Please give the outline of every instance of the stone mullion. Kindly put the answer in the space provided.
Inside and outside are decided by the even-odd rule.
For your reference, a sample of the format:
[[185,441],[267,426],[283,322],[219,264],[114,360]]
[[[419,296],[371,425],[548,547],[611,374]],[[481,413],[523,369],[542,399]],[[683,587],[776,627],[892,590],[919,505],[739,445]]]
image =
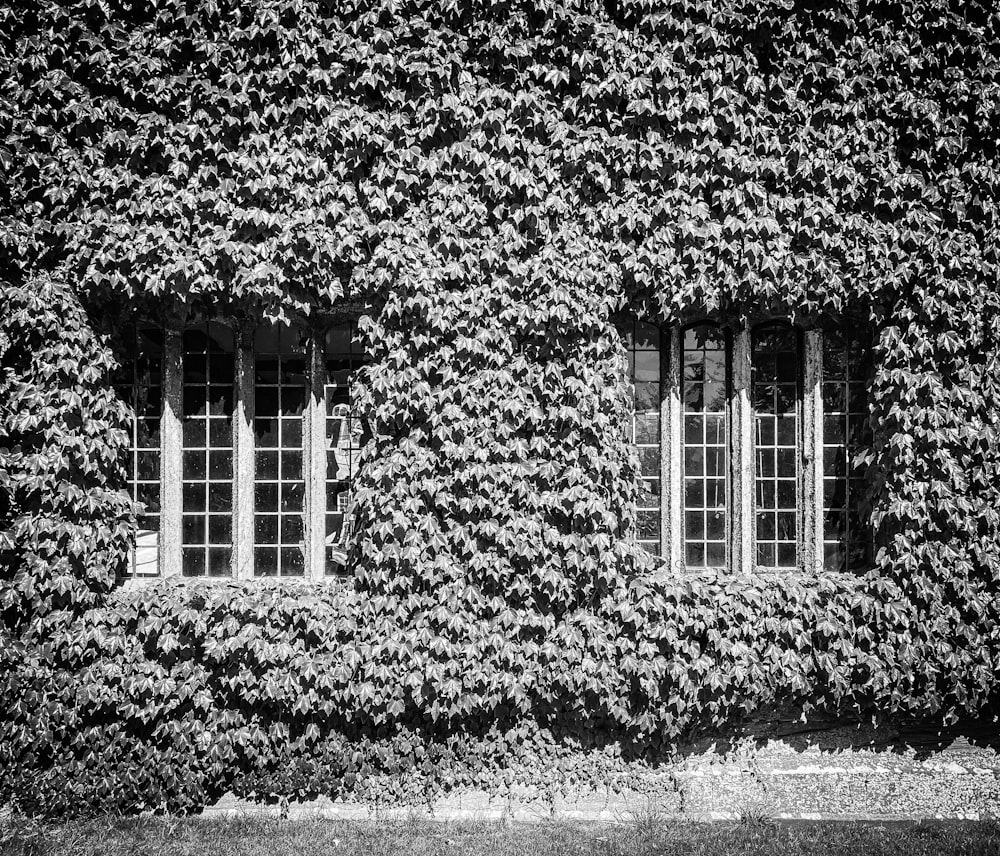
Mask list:
[[182,481],[183,445],[182,422],[183,388],[183,322],[169,322],[164,329],[164,345],[162,367],[162,385],[163,405],[160,424],[161,469],[160,478],[160,535],[158,555],[158,570],[161,577],[179,576],[182,569],[182,516],[183,504]]
[[255,469],[253,419],[255,407],[253,329],[249,324],[236,324],[234,329],[235,347],[235,376],[234,381],[235,403],[233,415],[233,531],[232,574],[236,579],[251,579],[254,573],[253,544]]
[[754,544],[754,464],[753,419],[750,394],[751,374],[751,353],[750,330],[745,327],[734,334],[732,368],[732,394],[730,400],[730,446],[732,450],[731,473],[731,569],[737,573],[751,573],[755,568]]
[[305,552],[306,578],[320,582],[325,576],[326,492],[326,469],[327,465],[325,392],[326,374],[323,333],[314,329],[310,335],[307,350],[307,397],[303,420],[303,471],[305,482]]
[[807,330],[804,337],[802,448],[800,457],[803,468],[801,487],[802,524],[800,531],[800,551],[802,568],[808,572],[821,570],[823,557],[823,455],[822,436],[823,416],[822,373],[823,335],[820,329]]
[[661,553],[670,569],[675,572],[683,571],[681,516],[681,433],[683,429],[681,414],[681,331],[679,326],[673,325],[667,333],[667,347],[661,349],[661,376],[664,380],[662,387],[660,422],[660,471],[663,502],[661,510]]

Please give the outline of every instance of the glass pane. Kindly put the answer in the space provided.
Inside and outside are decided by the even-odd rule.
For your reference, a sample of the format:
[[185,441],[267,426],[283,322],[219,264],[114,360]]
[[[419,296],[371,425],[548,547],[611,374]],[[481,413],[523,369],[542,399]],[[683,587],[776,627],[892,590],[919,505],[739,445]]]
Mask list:
[[[326,574],[339,575],[344,571],[342,556],[348,552],[347,534],[350,530],[351,511],[350,486],[357,469],[362,439],[360,430],[353,436],[349,430],[353,412],[352,408],[351,387],[358,373],[367,361],[353,323],[341,323],[327,330],[325,345],[325,353],[327,376],[324,392],[327,414],[326,436],[327,440],[327,533]],[[301,494],[291,493],[281,501],[290,507],[301,506]],[[297,427],[289,426],[291,431],[301,432],[301,419]],[[292,461],[290,472],[295,472],[295,465]]]
[[149,483],[137,483],[135,487],[135,499],[144,505],[145,513],[139,517],[146,526],[146,518],[150,515],[158,513],[160,509],[160,486],[159,482],[151,482]]
[[211,515],[209,518],[209,542],[218,545],[227,545],[231,543],[232,523],[232,519],[231,515]]
[[224,448],[232,446],[232,428],[230,420],[226,419],[211,419],[209,425],[208,431],[209,437],[209,446],[216,448]]
[[635,354],[633,367],[635,380],[640,381],[651,381],[656,382],[660,380],[660,355],[658,351],[642,351]]
[[645,443],[658,444],[660,425],[658,412],[649,414],[636,414],[634,423],[635,427],[634,442],[641,444]]
[[141,451],[136,453],[136,478],[145,481],[159,479],[160,455],[158,451]]
[[204,480],[206,473],[206,455],[204,451],[198,450],[196,451],[187,451],[183,452],[182,461],[182,468],[183,478],[189,480]]
[[208,573],[212,576],[229,576],[231,573],[231,547],[210,547],[208,550]]
[[206,556],[204,549],[200,547],[184,547],[182,551],[182,568],[184,576],[201,576],[205,574]]
[[281,475],[283,480],[300,480],[302,477],[302,456],[301,452],[284,451],[281,456]]
[[270,548],[257,546],[254,550],[254,572],[256,576],[273,576],[277,575],[278,569],[278,557],[279,553],[277,548]]
[[304,535],[303,521],[301,515],[286,515],[281,518],[281,543],[288,545],[298,544],[302,542]]
[[279,442],[278,419],[254,419],[255,431],[256,448],[278,447]]
[[861,520],[860,510],[864,501],[865,479],[853,474],[851,463],[860,451],[871,444],[867,397],[867,380],[871,369],[868,342],[862,325],[853,324],[825,332],[823,354],[823,393],[824,405],[823,438],[824,566],[830,570],[857,572],[867,570],[871,563],[872,539],[869,525]]
[[636,500],[637,516],[637,539],[642,546],[654,555],[659,554],[661,485],[660,480],[660,444],[661,370],[660,331],[656,325],[640,322],[630,322],[622,332],[628,359],[628,376],[633,392],[633,408],[631,424],[627,430],[628,438],[636,448],[639,461],[640,487]]
[[634,336],[636,350],[660,351],[660,332],[658,327],[652,324],[641,322],[636,322]]
[[302,552],[297,545],[302,541],[302,418],[306,397],[305,363],[302,358],[306,334],[295,326],[273,324],[260,327],[254,340],[256,369],[255,378],[256,418],[254,427],[257,440],[254,536],[254,544],[261,549],[253,554],[261,560],[254,572],[267,576],[300,575],[303,568]]
[[256,478],[259,480],[276,480],[278,477],[278,452],[258,451],[256,454]]
[[287,576],[301,576],[304,572],[304,556],[301,549],[293,547],[283,547],[280,552],[281,574]]
[[[797,486],[799,477],[798,418],[800,359],[798,331],[786,324],[767,324],[753,331],[751,377],[751,398],[754,405],[755,477],[757,561],[760,566],[769,569],[789,569],[797,566]],[[761,509],[778,509],[777,513]]]
[[255,544],[261,545],[278,544],[278,522],[279,518],[275,515],[268,515],[256,514],[254,520],[254,536]]
[[282,485],[281,504],[281,508],[282,512],[297,511],[301,512],[303,505],[304,487],[301,483],[295,484]]
[[659,534],[660,520],[659,511],[649,510],[641,510],[637,512],[637,522],[638,534],[640,538],[658,538]]
[[654,447],[641,447],[638,449],[640,461],[640,474],[644,476],[658,476],[660,472],[660,451],[658,446]]
[[232,332],[222,325],[214,322],[195,326],[185,331],[182,371],[184,388],[183,477],[184,540],[189,546],[183,552],[184,574],[226,576],[230,574],[232,463],[233,454],[231,422],[234,410],[233,378],[235,357]]
[[265,417],[274,417],[278,416],[280,412],[279,403],[279,392],[278,388],[262,387],[258,386],[255,391],[255,412],[256,416],[259,420]]
[[353,324],[346,322],[329,327],[326,332],[325,343],[325,349],[328,358],[336,354],[351,354],[351,342],[353,334]]
[[635,393],[634,398],[635,403],[634,407],[636,412],[646,412],[658,410],[660,405],[660,384],[657,382],[646,382],[636,381],[634,384]]
[[660,493],[659,480],[655,479],[641,479],[639,486],[639,491],[636,502],[638,508],[649,507],[655,507],[658,505]]
[[204,484],[200,483],[184,483],[182,489],[182,506],[185,511],[194,512],[205,510],[205,505],[206,497]]
[[208,486],[208,510],[215,512],[231,511],[232,505],[232,487],[231,483],[213,483]]
[[182,543],[187,544],[201,544],[205,543],[205,518],[200,516],[184,515],[182,519]]
[[228,449],[226,450],[209,452],[209,479],[215,481],[223,481],[232,479],[232,451]]
[[257,483],[255,486],[255,507],[258,512],[276,512],[278,509],[278,484]]
[[[728,479],[726,436],[728,373],[727,349],[724,331],[715,324],[699,324],[684,331],[682,360],[683,458],[685,525],[685,560],[688,567],[721,567],[725,558],[727,508],[725,486]],[[723,562],[716,561],[721,554]]]
[[184,446],[190,448],[204,446],[206,442],[206,424],[204,420],[186,420],[183,424],[183,440]]

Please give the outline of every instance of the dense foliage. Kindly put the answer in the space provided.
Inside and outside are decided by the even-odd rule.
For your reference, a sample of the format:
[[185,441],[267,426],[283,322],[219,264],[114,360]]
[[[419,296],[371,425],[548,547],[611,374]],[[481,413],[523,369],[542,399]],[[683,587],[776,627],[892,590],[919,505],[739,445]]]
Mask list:
[[[1000,670],[998,409],[1000,20],[989,3],[912,0],[901,3],[688,0],[684,2],[324,3],[318,0],[113,2],[82,0],[0,10],[7,73],[0,76],[3,273],[13,284],[53,274],[73,283],[88,303],[278,315],[326,313],[346,290],[372,304],[364,336],[374,360],[357,385],[360,405],[374,432],[359,473],[355,592],[232,586],[210,589],[163,586],[100,598],[71,625],[51,630],[45,667],[25,664],[9,684],[4,786],[35,811],[142,805],[197,806],[223,789],[288,793],[365,790],[376,777],[413,769],[427,790],[475,781],[480,758],[551,757],[598,734],[631,754],[660,751],[683,734],[774,702],[929,716],[979,712],[995,697]],[[661,580],[632,542],[635,468],[622,428],[628,405],[616,311],[672,322],[704,312],[735,320],[769,312],[804,321],[851,312],[876,326],[870,466],[878,550],[872,574],[861,578]],[[87,566],[109,575],[113,558]]]
[[5,643],[10,641],[10,633],[44,638],[42,630],[53,620],[68,621],[88,608],[100,604],[112,589],[134,531],[133,504],[121,490],[126,476],[119,460],[129,441],[124,427],[129,414],[109,386],[113,360],[105,344],[93,334],[84,311],[71,291],[62,285],[36,280],[21,286],[4,285],[0,292],[0,573],[0,612]]

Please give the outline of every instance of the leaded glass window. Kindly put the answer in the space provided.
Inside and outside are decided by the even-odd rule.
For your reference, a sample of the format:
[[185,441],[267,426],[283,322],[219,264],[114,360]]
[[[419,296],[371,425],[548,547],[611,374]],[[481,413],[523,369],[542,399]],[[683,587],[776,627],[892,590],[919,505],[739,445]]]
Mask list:
[[255,458],[254,572],[258,576],[303,576],[305,569],[303,546],[304,527],[303,512],[304,493],[303,462],[303,415],[306,401],[305,344],[301,331],[286,325],[264,324],[255,333],[254,422]]
[[800,393],[800,353],[798,332],[787,324],[768,324],[753,330],[751,381],[754,413],[756,561],[763,569],[792,569],[798,566],[799,467],[800,429],[798,416]]
[[148,326],[130,325],[125,334],[124,353],[116,385],[119,397],[130,405],[135,415],[131,423],[128,459],[128,483],[132,499],[141,505],[142,511],[138,517],[135,548],[129,558],[129,574],[138,577],[156,576],[158,572],[158,549],[160,526],[160,423],[162,403],[162,334],[159,329]]
[[638,542],[653,555],[660,555],[661,501],[660,466],[661,336],[659,326],[635,321],[625,332],[629,364],[629,376],[634,392],[634,405],[631,432],[631,439],[638,453],[640,469],[640,491],[636,505]]
[[188,328],[183,335],[182,472],[182,568],[184,576],[228,576],[231,572],[232,532],[233,460],[232,424],[234,401],[234,343],[232,331],[219,323],[211,322]]
[[853,464],[861,448],[870,444],[867,399],[868,349],[857,329],[842,328],[825,332],[823,343],[823,499],[824,517],[823,530],[824,568],[835,571],[860,571],[866,569],[870,561],[871,540],[867,526],[863,525],[860,514],[865,488],[863,471]]
[[366,357],[357,336],[356,323],[344,322],[328,328],[325,337],[326,383],[324,393],[326,413],[327,465],[326,491],[327,497],[326,530],[326,575],[338,575],[343,572],[346,559],[346,534],[349,529],[351,506],[351,486],[357,471],[359,456],[364,437],[363,426],[352,407],[350,388],[354,373],[365,363]]
[[728,437],[726,411],[728,378],[728,358],[725,335],[722,329],[713,324],[701,324],[684,330],[682,358],[683,455],[682,460],[684,540],[684,560],[686,568],[725,568],[727,555]]

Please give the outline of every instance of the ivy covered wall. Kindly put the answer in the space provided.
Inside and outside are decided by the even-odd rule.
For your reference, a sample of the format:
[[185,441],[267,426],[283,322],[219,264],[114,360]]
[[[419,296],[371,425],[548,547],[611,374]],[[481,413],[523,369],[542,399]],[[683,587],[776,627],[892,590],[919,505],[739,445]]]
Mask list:
[[[369,302],[372,320],[361,330],[373,359],[356,388],[374,435],[361,460],[353,592],[248,583],[212,587],[161,585],[127,594],[89,586],[56,624],[5,621],[3,647],[40,653],[3,659],[0,796],[37,811],[198,806],[227,788],[249,793],[363,792],[376,777],[417,770],[426,789],[504,780],[495,769],[520,752],[544,758],[604,740],[633,755],[665,752],[683,735],[773,703],[945,718],[985,710],[998,690],[998,440],[1000,19],[989,3],[608,2],[246,3],[176,0],[147,5],[82,0],[0,8],[0,279],[17,299],[51,279],[62,304],[172,314],[181,304],[211,315],[322,316],[347,295]],[[851,312],[876,328],[871,406],[875,565],[865,577],[662,579],[633,542],[636,462],[625,441],[624,349],[611,318],[620,311],[667,323],[704,313],[735,320],[763,311],[806,322]],[[52,572],[17,558],[30,524],[13,511],[4,522],[3,604]],[[5,411],[0,433],[0,488],[9,496],[21,458],[17,412]],[[3,383],[16,389],[29,369],[9,355],[17,322],[2,314]],[[92,556],[79,579],[113,575],[123,550]],[[42,329],[58,329],[44,305],[27,302]],[[122,475],[100,455],[111,483]],[[105,374],[80,375],[97,388]]]

